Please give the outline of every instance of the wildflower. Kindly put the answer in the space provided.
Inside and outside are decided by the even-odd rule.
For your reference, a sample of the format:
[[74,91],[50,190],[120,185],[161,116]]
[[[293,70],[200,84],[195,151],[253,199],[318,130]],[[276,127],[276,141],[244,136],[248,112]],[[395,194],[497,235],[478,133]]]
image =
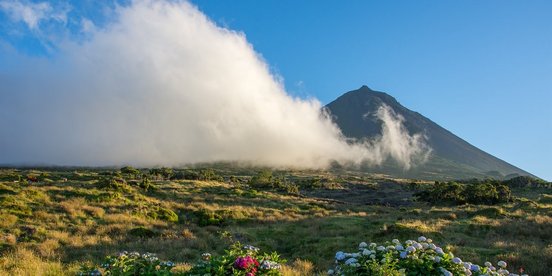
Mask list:
[[503,261],[499,261],[498,264],[499,267],[505,268],[507,265],[507,263]]
[[340,251],[336,253],[335,258],[336,260],[341,261],[345,259],[346,257],[345,253],[341,251]]
[[273,261],[267,260],[263,260],[260,267],[265,270],[278,269],[282,268],[281,267],[280,264],[277,263]]
[[259,251],[259,248],[255,247],[251,245],[247,245],[243,246],[243,249],[250,251],[254,251],[255,252]]
[[361,242],[359,245],[359,248],[364,248],[368,246],[369,245],[365,242]]

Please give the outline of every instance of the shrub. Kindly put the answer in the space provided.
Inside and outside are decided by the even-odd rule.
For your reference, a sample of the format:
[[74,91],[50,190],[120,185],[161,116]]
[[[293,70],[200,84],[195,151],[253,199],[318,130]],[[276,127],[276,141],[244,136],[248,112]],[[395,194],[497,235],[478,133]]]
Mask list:
[[292,194],[299,194],[299,187],[294,183],[289,182],[283,177],[274,177],[270,170],[261,170],[258,174],[254,176],[250,179],[249,184],[252,187],[262,189],[273,189],[284,192]]
[[250,276],[254,275],[258,276],[269,275],[281,275],[281,264],[285,262],[276,252],[270,253],[261,253],[258,248],[249,245],[243,246],[239,242],[232,245],[230,249],[225,251],[224,255],[217,257],[213,257],[208,253],[202,254],[203,260],[194,266],[187,274],[191,276],[196,275],[245,275]]
[[165,275],[174,275],[171,271],[175,265],[173,262],[167,261],[160,261],[156,255],[151,253],[147,253],[141,254],[137,252],[133,252],[129,253],[125,251],[115,256],[110,256],[106,257],[105,261],[101,266],[101,268],[92,268],[84,267],[78,275],[92,275],[96,276],[103,275],[156,275],[160,276]]
[[463,204],[467,203],[476,204],[484,204],[491,205],[508,202],[512,200],[511,191],[509,187],[500,183],[488,182],[467,184],[454,182],[442,183],[437,182],[425,190],[416,193],[415,195],[418,199],[432,203],[442,203]]
[[103,178],[98,182],[97,186],[99,189],[110,190],[116,191],[125,192],[129,190],[129,188],[125,180],[122,178],[112,177],[114,178]]
[[379,245],[375,243],[368,244],[364,242],[360,243],[357,251],[353,253],[347,253],[340,251],[336,253],[335,258],[336,266],[327,272],[331,275],[414,275],[444,275],[448,276],[457,275],[508,275],[510,274],[506,269],[507,264],[502,261],[498,262],[497,268],[487,261],[483,266],[464,261],[431,242],[433,241],[422,236],[417,241],[407,240],[404,244],[396,239]]
[[139,212],[149,218],[161,220],[169,222],[178,222],[179,219],[177,214],[171,210],[163,207],[157,206],[149,206],[145,205]]
[[204,209],[200,209],[200,210],[194,212],[195,217],[197,218],[197,222],[199,226],[207,226],[212,225],[221,226],[226,224],[226,221],[224,217],[217,213],[216,212]]
[[144,227],[137,227],[130,230],[128,231],[129,235],[141,238],[150,238],[155,237],[160,235],[156,232],[152,230],[148,229]]

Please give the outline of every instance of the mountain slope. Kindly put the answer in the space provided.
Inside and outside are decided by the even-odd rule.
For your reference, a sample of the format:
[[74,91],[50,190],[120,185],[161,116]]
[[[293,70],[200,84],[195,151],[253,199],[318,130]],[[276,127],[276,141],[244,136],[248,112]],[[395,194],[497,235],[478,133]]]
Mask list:
[[383,104],[390,106],[394,111],[405,118],[404,124],[409,133],[424,133],[428,136],[427,143],[434,150],[428,162],[408,171],[404,171],[390,161],[386,162],[382,167],[375,169],[385,173],[406,177],[445,178],[461,178],[482,177],[509,178],[520,175],[530,175],[529,173],[514,166],[483,151],[472,145],[420,114],[404,107],[393,97],[385,93],[372,90],[366,86],[362,86],[360,89],[347,92],[326,106],[333,119],[346,137],[359,139],[376,136],[381,132],[381,122],[367,118],[365,114],[373,114]]

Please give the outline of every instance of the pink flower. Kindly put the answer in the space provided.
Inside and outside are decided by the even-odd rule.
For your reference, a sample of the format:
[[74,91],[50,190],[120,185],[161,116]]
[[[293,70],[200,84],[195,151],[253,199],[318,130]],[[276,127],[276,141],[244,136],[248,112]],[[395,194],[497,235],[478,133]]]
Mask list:
[[246,256],[244,257],[239,257],[235,260],[234,265],[234,267],[238,269],[243,270],[250,271],[245,275],[248,276],[254,276],[257,270],[258,265],[259,267],[259,263],[257,260],[250,256]]

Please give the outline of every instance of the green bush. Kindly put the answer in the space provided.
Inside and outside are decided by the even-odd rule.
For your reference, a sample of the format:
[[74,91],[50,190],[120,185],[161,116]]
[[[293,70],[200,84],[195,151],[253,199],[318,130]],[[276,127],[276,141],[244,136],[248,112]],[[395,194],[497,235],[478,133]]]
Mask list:
[[491,205],[508,202],[512,200],[512,195],[509,187],[500,183],[487,182],[485,183],[475,183],[467,184],[454,182],[442,183],[437,182],[425,190],[415,193],[415,196],[420,200],[432,203],[466,204],[464,203],[477,204],[482,204]]
[[150,238],[159,236],[160,235],[156,232],[147,228],[140,226],[142,227],[137,227],[130,230],[129,230],[128,234],[132,236],[143,238]]
[[225,218],[221,215],[213,211],[208,210],[204,209],[201,209],[195,212],[194,211],[194,215],[197,219],[197,224],[200,226],[207,226],[211,225],[222,226],[226,224],[227,222]]
[[133,252],[129,253],[125,251],[115,256],[110,256],[106,257],[105,261],[101,266],[101,268],[95,268],[83,267],[78,275],[86,275],[95,276],[106,275],[121,276],[144,275],[154,275],[158,276],[171,275],[175,275],[171,271],[175,265],[173,262],[167,261],[160,261],[155,254],[149,253],[141,254],[137,252]]
[[299,194],[299,187],[297,184],[289,182],[283,177],[274,177],[270,170],[262,170],[256,175],[251,178],[248,184],[253,188],[262,189],[270,189],[288,193],[293,194]]
[[421,236],[417,241],[409,240],[403,243],[396,239],[392,241],[381,244],[361,242],[357,250],[350,253],[346,253],[342,251],[336,252],[335,259],[336,266],[328,271],[329,275],[357,276],[388,275],[443,275],[447,276],[458,275],[511,275],[506,269],[507,264],[502,261],[498,262],[497,268],[488,262],[483,266],[464,261],[434,244],[432,240]]
[[103,178],[98,181],[97,186],[99,189],[116,191],[123,192],[127,192],[129,191],[129,187],[126,182],[123,178],[111,177],[113,178]]
[[247,275],[266,276],[274,276],[281,275],[281,264],[286,262],[275,252],[271,253],[261,253],[258,248],[249,245],[243,246],[239,242],[232,245],[230,249],[225,251],[224,255],[216,257],[212,257],[208,252],[202,255],[203,260],[194,266],[186,275],[192,276],[199,275],[236,275],[243,276]]

